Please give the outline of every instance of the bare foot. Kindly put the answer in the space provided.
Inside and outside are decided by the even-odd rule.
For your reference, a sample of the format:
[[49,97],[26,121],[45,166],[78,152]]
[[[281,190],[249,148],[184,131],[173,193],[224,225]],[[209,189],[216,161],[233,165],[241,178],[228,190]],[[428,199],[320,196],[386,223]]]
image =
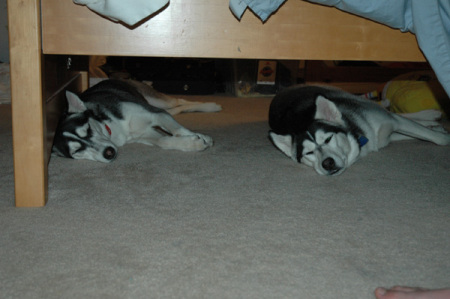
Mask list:
[[450,289],[445,289],[431,290],[420,288],[405,287],[398,286],[388,289],[382,288],[380,287],[375,290],[375,297],[378,299],[450,299]]

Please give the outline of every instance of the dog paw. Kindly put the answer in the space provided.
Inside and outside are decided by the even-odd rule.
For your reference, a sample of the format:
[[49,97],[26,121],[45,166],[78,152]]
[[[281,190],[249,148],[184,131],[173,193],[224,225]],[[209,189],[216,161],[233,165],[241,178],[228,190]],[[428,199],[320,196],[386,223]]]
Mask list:
[[212,138],[206,135],[190,132],[192,133],[188,135],[178,136],[164,136],[158,139],[152,144],[156,144],[164,149],[170,149],[179,150],[187,152],[200,151],[204,150],[213,145],[213,142]]
[[[440,120],[442,117],[442,112],[438,110],[432,109],[427,109],[429,110],[424,110],[420,112],[420,116],[421,115],[423,120]],[[419,112],[418,113],[419,115]]]
[[450,144],[450,134],[447,134],[446,139],[439,145],[449,146]]
[[201,104],[201,112],[218,112],[222,110],[222,106],[212,102],[209,102]]
[[450,134],[442,127],[433,127],[432,130],[441,133],[441,136],[436,140],[433,142],[439,145],[443,145],[446,146],[450,145]]
[[449,134],[449,133],[443,126],[438,123],[435,125],[427,126],[434,131],[442,133]]
[[193,140],[194,150],[200,151],[212,146],[213,144],[213,139],[209,136],[198,133],[196,133],[196,134],[192,136]]
[[200,151],[204,150],[213,145],[213,139],[209,136],[198,133],[194,133],[193,135],[189,135],[185,136],[177,137],[177,141],[178,140],[182,142],[182,144],[179,148],[180,150],[185,151]]

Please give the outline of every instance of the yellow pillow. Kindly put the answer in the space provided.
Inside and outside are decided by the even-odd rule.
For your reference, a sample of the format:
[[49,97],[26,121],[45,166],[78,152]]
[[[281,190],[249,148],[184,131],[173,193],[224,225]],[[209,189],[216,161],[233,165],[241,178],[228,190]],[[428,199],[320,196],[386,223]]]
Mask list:
[[390,101],[390,110],[397,113],[411,113],[429,109],[433,109],[442,110],[439,104],[440,101],[444,100],[449,101],[447,94],[438,81],[435,75],[432,71],[419,71],[417,72],[408,73],[397,77],[387,83],[383,90],[382,99]]

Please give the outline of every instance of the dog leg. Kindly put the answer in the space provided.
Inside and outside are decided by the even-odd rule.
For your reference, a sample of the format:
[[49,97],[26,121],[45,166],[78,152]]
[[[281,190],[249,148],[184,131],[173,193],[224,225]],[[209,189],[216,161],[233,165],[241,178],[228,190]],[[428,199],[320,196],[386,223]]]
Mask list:
[[193,133],[193,135],[185,136],[165,136],[158,139],[153,143],[164,149],[172,149],[184,151],[201,151],[206,149],[211,146],[213,143],[212,139],[208,136],[201,134]]
[[406,118],[417,121],[436,121],[442,118],[442,111],[431,109],[427,109],[429,110],[425,110],[413,113],[404,113],[398,114]]
[[175,120],[170,114],[166,113],[159,113],[156,120],[153,123],[154,126],[160,126],[161,128],[169,133],[174,136],[188,136],[196,134],[184,127]]
[[180,124],[169,114],[164,113],[160,113],[157,119],[153,125],[158,126],[163,130],[172,135],[170,136],[163,136],[156,140],[155,144],[163,148],[172,149],[176,149],[184,151],[196,151],[203,150],[213,145],[213,141],[211,137],[198,133],[193,132],[184,127]]
[[149,104],[158,108],[163,109],[170,113],[171,115],[175,115],[184,112],[216,112],[221,111],[222,107],[215,103],[210,102],[206,103],[200,102],[193,102],[178,98],[173,97],[157,91],[152,87],[151,83],[147,82],[142,82],[130,80],[129,83],[136,87],[141,94],[142,94]]
[[149,104],[158,108],[166,110],[169,114],[174,115],[185,112],[217,112],[222,110],[221,106],[215,103],[211,102],[196,102],[184,100],[185,99],[174,98],[161,93],[157,97],[153,96],[143,95]]
[[204,102],[195,102],[187,101],[183,99],[177,99],[177,105],[171,108],[165,110],[172,115],[174,115],[185,112],[217,112],[222,110],[222,107],[216,103],[210,102],[202,103]]
[[428,128],[412,120],[403,117],[398,115],[393,114],[394,119],[395,118],[397,126],[394,130],[395,132],[423,140],[429,141],[439,145],[450,145],[450,135],[446,132],[436,130]]
[[440,126],[439,122],[438,122],[442,117],[442,112],[438,110],[432,109],[427,109],[429,110],[425,110],[413,113],[404,113],[398,114],[404,117],[419,123],[420,124],[426,127],[435,127]]
[[416,139],[417,138],[411,137],[403,134],[395,133],[395,132],[391,134],[390,138],[390,142],[392,142],[408,140]]

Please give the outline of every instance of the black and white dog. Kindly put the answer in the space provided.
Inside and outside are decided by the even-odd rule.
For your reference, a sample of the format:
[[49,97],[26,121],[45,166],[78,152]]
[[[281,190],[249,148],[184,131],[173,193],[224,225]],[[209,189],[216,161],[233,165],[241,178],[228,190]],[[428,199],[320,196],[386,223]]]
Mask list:
[[442,114],[438,111],[430,110],[402,116],[391,113],[377,104],[359,96],[353,95],[338,89],[326,87],[301,85],[287,89],[275,96],[270,106],[269,117],[269,123],[271,130],[268,135],[276,147],[295,161],[300,162],[312,167],[321,175],[336,175],[341,173],[361,157],[372,151],[376,151],[393,141],[414,138],[425,140],[440,145],[450,145],[450,136],[442,127],[428,128],[423,125],[438,126],[437,120]]
[[117,157],[118,147],[128,143],[141,143],[149,145],[156,145],[165,149],[174,149],[184,151],[200,151],[212,146],[213,141],[209,136],[192,132],[179,124],[171,115],[183,112],[213,112],[220,111],[221,107],[214,103],[189,102],[182,99],[173,98],[158,92],[149,85],[141,82],[129,80],[105,80],[90,88],[79,96],[71,92],[67,91],[68,112],[62,117],[56,131],[52,150],[55,155],[76,159],[86,159],[103,162],[111,162]]

